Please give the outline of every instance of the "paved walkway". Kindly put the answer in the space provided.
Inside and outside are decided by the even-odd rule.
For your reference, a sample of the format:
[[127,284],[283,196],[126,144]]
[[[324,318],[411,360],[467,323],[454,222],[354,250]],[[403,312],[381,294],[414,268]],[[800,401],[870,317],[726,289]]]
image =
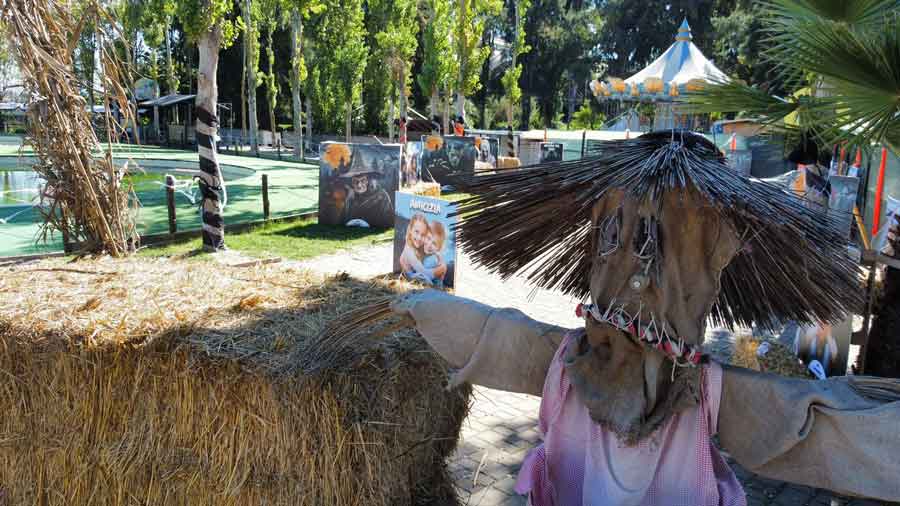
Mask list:
[[[449,464],[463,503],[472,506],[497,506],[526,505],[525,498],[514,493],[513,488],[519,467],[529,449],[538,442],[537,415],[540,399],[531,395],[515,394],[476,386],[470,417],[464,423],[459,448]],[[575,300],[555,292],[534,290],[519,278],[503,281],[497,276],[473,266],[464,255],[459,261],[457,269],[458,288],[455,293],[492,305],[518,308],[533,318],[568,327],[578,327],[581,321],[574,314]],[[876,506],[881,502],[845,498],[826,491],[765,479],[749,473],[729,459],[747,494],[749,506]],[[392,245],[387,245],[321,257],[298,264],[324,273],[344,271],[362,277],[383,274],[391,263]],[[708,338],[714,339],[715,354],[729,353],[730,333],[721,329],[710,329]]]

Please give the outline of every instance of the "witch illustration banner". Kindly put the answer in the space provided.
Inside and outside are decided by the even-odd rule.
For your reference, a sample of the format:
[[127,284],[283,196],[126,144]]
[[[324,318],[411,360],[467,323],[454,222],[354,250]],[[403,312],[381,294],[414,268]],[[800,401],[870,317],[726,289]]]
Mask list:
[[457,220],[455,216],[456,205],[445,200],[421,196],[398,191],[395,195],[396,208],[394,246],[394,271],[411,280],[417,280],[436,288],[453,288],[455,284],[455,269],[457,253],[455,227]]
[[441,184],[451,184],[450,173],[474,173],[475,163],[478,158],[482,139],[478,137],[438,136],[425,136],[422,141],[423,148],[420,167],[422,179],[426,181],[435,181]]
[[319,224],[355,224],[386,228],[393,225],[393,194],[399,189],[401,154],[401,145],[350,144],[329,142],[321,144],[321,153],[319,185]]

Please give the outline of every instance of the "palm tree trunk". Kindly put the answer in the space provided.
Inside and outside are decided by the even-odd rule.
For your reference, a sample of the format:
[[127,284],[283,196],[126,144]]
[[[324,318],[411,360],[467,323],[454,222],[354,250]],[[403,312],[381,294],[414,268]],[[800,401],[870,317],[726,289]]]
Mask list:
[[303,142],[301,88],[299,62],[302,52],[302,19],[299,11],[295,9],[291,15],[291,57],[292,61],[291,82],[293,114],[293,130],[297,136],[297,141],[294,147],[294,155],[299,161],[304,158]]
[[267,103],[269,120],[273,138],[273,142],[276,142],[275,137],[277,133],[277,126],[276,122],[275,111],[277,104],[277,90],[275,82],[274,55],[274,50],[272,37],[273,31],[273,26],[269,23],[267,31],[267,54],[268,70],[266,92],[267,90]]
[[305,103],[306,107],[307,125],[307,138],[310,143],[313,141],[313,116],[311,99],[308,95]]
[[247,136],[247,94],[246,90],[247,86],[247,48],[248,36],[245,31],[242,47],[242,58],[243,63],[241,66],[242,77],[241,78],[241,145],[243,141]]
[[346,122],[345,126],[346,138],[346,142],[349,144],[351,141],[352,112],[352,101],[348,100],[346,103]]
[[[462,38],[463,30],[459,31],[460,37],[458,37],[459,78],[456,94],[456,116],[465,119],[465,97],[463,88],[466,81],[466,76],[468,72],[468,60],[466,48],[467,41],[465,37]],[[468,8],[469,10],[468,0],[459,0],[459,10],[458,15],[461,22],[465,22],[468,17]]]
[[431,97],[430,102],[430,106],[431,120],[434,121],[438,118],[439,96],[439,92],[436,84],[432,89]]
[[390,142],[394,142],[394,122],[396,102],[396,91],[391,89],[389,96],[389,109],[388,126],[388,130]]
[[407,138],[407,124],[408,120],[407,116],[408,112],[408,105],[406,93],[406,73],[405,64],[401,65],[399,85],[400,117],[401,118],[400,125],[399,140],[401,143],[405,143]]
[[204,33],[198,41],[199,57],[199,65],[197,93],[195,105],[196,109],[196,134],[199,156],[199,165],[200,169],[199,184],[202,196],[201,210],[202,226],[203,249],[213,251],[224,249],[224,222],[222,214],[226,192],[224,179],[217,161],[216,140],[218,121],[215,114],[218,95],[216,77],[219,50],[223,30],[218,26]]
[[257,71],[255,63],[258,55],[258,49],[256,40],[254,40],[257,35],[253,25],[251,13],[251,0],[244,0],[244,20],[246,29],[245,33],[247,45],[247,58],[245,62],[247,75],[248,111],[249,120],[251,153],[255,156],[259,156],[257,111],[257,102],[256,98],[257,86]]
[[443,135],[450,135],[449,123],[451,106],[450,105],[450,96],[451,94],[449,89],[445,89],[444,98],[444,102],[442,123]]

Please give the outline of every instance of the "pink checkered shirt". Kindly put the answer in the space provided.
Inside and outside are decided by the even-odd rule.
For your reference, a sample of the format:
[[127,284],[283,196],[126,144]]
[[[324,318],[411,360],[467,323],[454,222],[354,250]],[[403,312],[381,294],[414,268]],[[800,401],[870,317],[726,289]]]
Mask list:
[[704,366],[701,404],[672,417],[652,436],[633,447],[624,447],[613,433],[602,428],[591,419],[586,408],[570,385],[563,363],[564,350],[574,336],[570,333],[557,351],[545,381],[539,416],[539,425],[544,442],[530,452],[523,463],[515,488],[519,494],[529,494],[531,505],[539,506],[746,506],[746,496],[736,477],[710,440],[716,429],[723,369],[714,363]]

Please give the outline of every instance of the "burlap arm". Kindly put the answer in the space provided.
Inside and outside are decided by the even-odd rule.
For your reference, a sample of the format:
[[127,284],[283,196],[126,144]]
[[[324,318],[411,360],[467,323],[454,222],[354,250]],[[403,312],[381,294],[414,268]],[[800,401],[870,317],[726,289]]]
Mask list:
[[451,386],[466,382],[514,392],[541,395],[544,379],[555,352],[567,330],[533,320],[520,311],[513,309],[500,309],[435,290],[411,293],[392,305],[394,312],[414,318],[417,329],[430,345],[456,369],[451,378]]
[[869,497],[889,501],[900,501],[900,402],[880,402],[861,395],[851,387],[849,378],[837,378],[821,381],[793,379],[723,365],[724,372],[722,396],[718,420],[718,431],[722,445],[742,465],[751,471],[767,477],[835,491],[842,494]]

